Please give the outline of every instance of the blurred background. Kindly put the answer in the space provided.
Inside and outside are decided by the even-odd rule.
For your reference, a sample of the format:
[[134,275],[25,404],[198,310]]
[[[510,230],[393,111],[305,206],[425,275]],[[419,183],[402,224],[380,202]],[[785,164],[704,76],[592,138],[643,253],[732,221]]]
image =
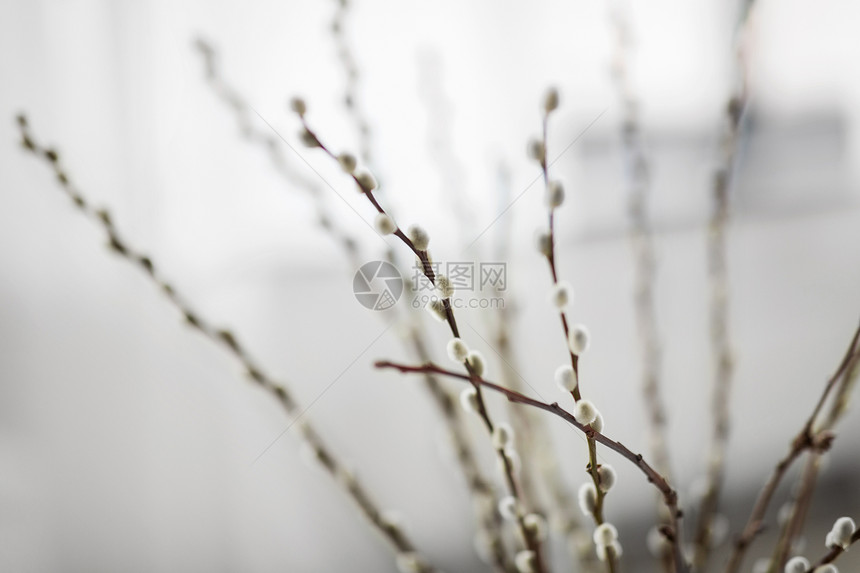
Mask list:
[[[326,439],[354,468],[382,505],[398,512],[417,545],[440,567],[449,571],[486,571],[474,553],[470,501],[445,444],[442,423],[419,380],[371,369],[379,357],[409,361],[388,313],[364,309],[352,295],[353,265],[319,226],[308,194],[280,178],[265,152],[243,139],[233,114],[209,87],[195,38],[207,38],[219,52],[220,73],[253,105],[252,125],[277,131],[299,154],[284,148],[295,172],[321,184],[336,227],[361,238],[361,260],[378,260],[393,242],[379,239],[367,226],[375,213],[324,154],[301,147],[287,101],[296,94],[308,100],[308,120],[335,150],[357,150],[361,138],[343,104],[346,77],[331,30],[338,2],[2,0],[0,4],[0,439],[0,568],[4,571],[395,571],[390,551],[319,468],[304,463],[286,417],[271,398],[250,385],[228,355],[185,325],[143,273],[104,249],[105,237],[64,198],[47,167],[21,150],[13,115],[25,110],[38,140],[56,145],[73,181],[97,205],[108,206],[128,242],[153,256],[167,277],[215,324],[231,326],[261,362],[288,383]],[[401,225],[419,222],[431,233],[431,252],[439,261],[495,261],[500,243],[508,242],[506,295],[515,311],[514,346],[522,379],[549,401],[565,399],[553,385],[553,372],[565,359],[565,346],[547,296],[551,281],[534,245],[534,232],[546,223],[538,168],[525,154],[527,140],[540,133],[540,99],[548,85],[558,86],[563,103],[550,124],[549,150],[568,196],[557,217],[560,273],[577,292],[570,317],[589,326],[593,343],[582,363],[581,386],[605,416],[607,433],[637,451],[648,452],[633,301],[634,277],[620,131],[622,111],[609,73],[613,47],[608,5],[601,2],[392,2],[354,0],[343,21],[343,33],[358,68],[357,102],[370,124],[374,171]],[[760,0],[752,25],[749,65],[751,98],[732,193],[728,245],[731,344],[737,360],[731,400],[733,418],[724,510],[733,533],[741,528],[763,480],[802,424],[842,355],[860,316],[860,149],[860,6],[848,0]],[[731,87],[736,3],[713,0],[658,0],[631,5],[631,82],[637,94],[653,182],[650,208],[657,252],[656,305],[673,470],[682,501],[690,501],[705,469],[713,360],[709,349],[706,227],[724,109]],[[806,529],[809,558],[824,554],[824,534],[839,515],[860,516],[860,418],[855,411],[842,423]],[[642,475],[608,451],[600,456],[619,470],[619,485],[607,499],[607,516],[621,529],[628,571],[651,571],[644,539],[654,517],[654,497]],[[553,419],[550,424],[560,464],[573,490],[586,479],[584,438]],[[460,312],[465,338],[488,357],[491,379],[503,368],[491,345],[493,311]],[[408,292],[398,305],[428,323],[435,357],[443,362],[448,329],[408,306]],[[745,569],[770,545],[765,538],[751,551]],[[489,406],[503,420],[505,404],[493,396]],[[793,478],[779,491],[774,510],[786,499]],[[549,549],[561,560],[563,544],[554,536]],[[849,552],[842,570],[860,567]]]

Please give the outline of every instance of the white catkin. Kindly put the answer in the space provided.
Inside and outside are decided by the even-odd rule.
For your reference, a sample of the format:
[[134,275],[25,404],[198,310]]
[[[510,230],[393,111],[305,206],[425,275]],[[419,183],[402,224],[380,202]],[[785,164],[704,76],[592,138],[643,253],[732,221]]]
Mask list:
[[578,502],[581,510],[584,515],[588,516],[592,515],[596,506],[597,494],[595,489],[593,483],[586,482],[579,487],[578,494]]
[[515,563],[518,573],[535,573],[535,553],[530,550],[521,550],[515,557]]
[[539,230],[536,234],[535,239],[536,245],[539,252],[545,256],[549,257],[552,252],[552,238],[549,232],[544,230]]
[[588,349],[590,341],[590,336],[588,330],[584,325],[578,324],[573,326],[570,330],[568,343],[571,351],[578,356],[583,354]]
[[454,287],[451,281],[447,276],[439,273],[436,277],[436,282],[435,286],[437,292],[441,298],[450,298],[454,293]]
[[603,433],[604,425],[604,420],[602,414],[598,412],[594,420],[590,425],[592,429],[599,433]]
[[608,464],[603,464],[598,469],[599,484],[602,492],[608,492],[615,484],[617,480],[617,475],[613,467]]
[[382,510],[380,517],[380,521],[387,527],[398,528],[402,528],[403,524],[403,517],[401,513],[395,510],[389,510]]
[[544,112],[548,114],[558,108],[559,102],[559,94],[557,89],[551,86],[546,92],[544,96],[543,102],[543,106]]
[[766,573],[769,571],[771,564],[771,560],[768,558],[760,558],[753,564],[752,573]]
[[390,235],[396,231],[397,227],[393,220],[385,213],[378,213],[374,220],[374,226],[378,233],[382,235]]
[[462,364],[466,359],[469,352],[469,348],[463,340],[459,338],[454,338],[448,342],[447,347],[448,356],[453,361]]
[[315,135],[305,128],[302,128],[299,133],[300,139],[305,146],[309,148],[314,148],[319,147],[319,142]]
[[357,161],[354,155],[347,153],[342,153],[337,156],[337,160],[343,171],[350,174],[354,173],[357,166]]
[[290,106],[292,110],[300,116],[304,116],[307,110],[307,107],[305,102],[302,98],[298,97],[293,97],[290,102]]
[[420,225],[414,224],[407,229],[407,236],[413,244],[414,247],[419,251],[426,251],[429,245],[430,238],[428,232],[422,227]]
[[506,496],[499,500],[498,506],[499,514],[505,519],[511,521],[516,520],[519,516],[521,512],[521,507],[519,501],[513,496]]
[[606,522],[596,527],[593,536],[594,543],[598,545],[608,545],[618,540],[618,533],[616,527],[610,523]]
[[532,159],[542,164],[545,160],[546,155],[546,151],[544,143],[540,140],[536,139],[532,139],[529,143],[527,148],[528,156]]
[[422,568],[421,558],[416,552],[409,552],[407,553],[401,553],[396,556],[396,564],[397,568],[400,573],[419,573]]
[[353,174],[362,191],[366,193],[370,192],[376,189],[378,184],[375,178],[370,172],[366,171],[360,171]]
[[468,387],[461,392],[460,397],[461,405],[466,412],[477,413],[479,409],[477,393],[474,387]]
[[617,541],[605,545],[601,544],[596,544],[596,550],[598,558],[602,561],[607,561],[610,549],[615,559],[619,558],[623,553],[621,544]]
[[573,292],[571,286],[567,283],[562,281],[553,285],[550,292],[550,303],[556,308],[560,310],[565,308],[572,302],[573,296]]
[[849,517],[840,517],[834,524],[831,531],[833,535],[833,543],[839,546],[843,549],[847,549],[851,542],[851,538],[856,529],[856,525],[853,519]]
[[546,188],[545,201],[548,208],[553,209],[560,207],[564,203],[565,194],[563,186],[559,181],[550,181]]
[[470,350],[467,357],[467,360],[472,369],[477,376],[482,377],[485,371],[485,361],[482,354],[476,350]]
[[542,542],[546,539],[547,535],[548,527],[547,523],[544,517],[536,513],[532,513],[525,516],[523,520],[525,528],[531,533],[537,541]]
[[510,424],[504,423],[499,423],[494,428],[492,436],[492,444],[495,449],[504,449],[512,444],[514,436],[514,431]]
[[730,525],[729,519],[724,514],[716,514],[713,518],[710,530],[710,545],[714,548],[718,547],[726,541],[729,535]]
[[425,308],[434,318],[441,322],[445,322],[447,319],[447,315],[446,311],[445,306],[441,299],[435,298],[429,301]]
[[562,365],[555,371],[555,381],[560,390],[564,392],[572,392],[577,386],[577,376],[571,365]]
[[654,526],[649,531],[647,535],[646,544],[651,555],[656,558],[661,558],[668,554],[671,548],[670,544],[664,535],[660,531],[658,527]]
[[784,527],[789,521],[792,517],[795,509],[795,504],[792,502],[787,502],[780,507],[777,516],[777,522],[780,527]]
[[[516,450],[509,446],[510,447],[505,448],[503,452],[504,456],[508,461],[510,465],[512,473],[516,476],[520,472],[522,465],[521,459]],[[503,477],[507,472],[507,468],[504,461],[501,456],[497,456],[496,464],[499,472]]]
[[816,568],[813,573],[839,573],[837,567],[831,564],[826,564]]
[[810,568],[810,564],[808,560],[801,556],[796,556],[789,560],[786,564],[784,571],[784,573],[804,573]]
[[590,400],[580,399],[582,400],[577,401],[573,412],[575,420],[583,425],[589,425],[595,420],[599,412]]

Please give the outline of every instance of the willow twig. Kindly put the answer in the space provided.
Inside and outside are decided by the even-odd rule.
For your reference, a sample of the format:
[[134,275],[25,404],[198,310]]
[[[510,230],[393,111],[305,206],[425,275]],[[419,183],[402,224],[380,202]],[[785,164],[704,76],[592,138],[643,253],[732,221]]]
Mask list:
[[[803,472],[791,515],[780,537],[771,560],[771,572],[776,573],[782,570],[796,541],[800,536],[808,513],[818,476],[821,470],[822,452],[812,451],[809,455]],[[846,412],[847,404],[850,394],[860,374],[860,347],[846,367],[845,372],[840,381],[822,422],[814,425],[814,431],[819,433],[833,431],[836,424]]]
[[[603,507],[606,494],[600,483],[599,467],[596,444],[592,436],[587,436],[588,462],[586,469],[592,479],[596,495],[596,499],[592,513],[596,526],[604,523]],[[547,156],[547,142],[548,122],[550,114],[557,104],[558,94],[553,89],[549,97],[554,99],[551,106],[545,106],[542,120],[541,151],[538,156],[545,188],[549,196],[551,183],[549,176]],[[555,205],[550,205],[548,209],[548,245],[545,254],[549,267],[554,287],[559,287],[559,277],[556,265],[555,234]],[[579,356],[571,349],[569,344],[570,330],[566,312],[561,307],[559,311],[565,343],[577,383],[571,392],[573,398],[575,402],[581,399],[579,371]],[[607,551],[606,562],[609,573],[615,573],[617,566],[617,557],[614,551]]]
[[[31,134],[26,116],[19,115],[17,119],[24,148],[48,163],[62,189],[81,213],[100,226],[107,236],[109,247],[116,253],[145,272],[146,276],[158,287],[170,303],[180,312],[187,324],[228,352],[241,364],[250,380],[273,396],[294,421],[303,440],[312,449],[314,459],[341,487],[372,526],[399,555],[417,555],[415,546],[400,526],[385,518],[385,514],[354,474],[329,447],[308,419],[303,408],[295,400],[285,384],[267,373],[253,358],[233,331],[216,327],[195,310],[162,275],[151,258],[131,247],[121,236],[108,211],[93,206],[71,181],[69,174],[62,166],[57,151],[39,144]],[[426,573],[432,573],[437,570],[421,558],[416,562],[417,570]]]
[[235,86],[229,83],[221,72],[217,51],[211,43],[202,39],[196,39],[195,46],[203,59],[206,81],[216,95],[233,113],[241,135],[246,141],[265,150],[275,171],[284,181],[290,189],[298,188],[307,193],[316,212],[317,223],[322,230],[334,239],[345,253],[349,262],[353,267],[358,268],[362,262],[359,255],[359,241],[344,230],[344,226],[335,224],[321,187],[317,181],[307,178],[292,163],[284,152],[284,145],[280,138],[269,129],[261,129],[253,119],[254,111],[247,99]]
[[[524,544],[534,557],[534,566],[536,573],[543,573],[547,570],[541,551],[541,542],[536,532],[532,531],[527,527],[523,515],[518,515],[516,522]],[[436,286],[436,275],[432,262],[426,249],[419,249],[398,225],[393,233],[406,247],[414,253],[421,265],[422,272],[432,285]],[[463,360],[463,366],[473,379],[472,385],[476,393],[476,409],[488,433],[492,436],[495,426],[485,404],[480,382],[481,377],[467,360]],[[495,450],[503,471],[507,488],[510,494],[517,499],[522,499],[521,491],[515,474],[513,461],[504,448],[500,447]],[[374,194],[376,184],[354,172],[349,173],[359,191],[364,195],[379,214],[388,216],[387,212],[381,205]],[[318,147],[337,162],[339,157],[328,148],[309,126],[303,113],[298,113],[303,129],[303,141],[310,147]],[[443,298],[442,302],[445,320],[453,336],[460,339],[460,333],[449,298]]]
[[[290,187],[297,186],[307,192],[315,207],[320,227],[344,252],[350,264],[357,269],[361,264],[358,248],[359,240],[344,230],[341,225],[333,224],[334,216],[317,183],[302,176],[291,164],[284,152],[284,146],[278,137],[269,130],[258,128],[251,118],[252,109],[238,88],[228,83],[219,69],[216,49],[209,43],[198,39],[196,46],[204,60],[207,82],[219,98],[234,114],[243,136],[249,143],[257,145],[266,152],[277,172]],[[457,453],[457,459],[477,508],[488,507],[478,516],[490,544],[490,554],[498,572],[510,570],[509,559],[505,552],[501,535],[500,518],[495,508],[495,502],[483,505],[479,500],[488,496],[495,497],[492,485],[484,476],[476,460],[471,440],[463,426],[460,411],[455,407],[450,407],[456,401],[431,375],[426,378],[426,386],[445,422]],[[409,329],[406,342],[420,360],[430,359],[418,327]],[[361,130],[364,141],[369,134],[369,130]],[[353,75],[347,66],[347,76]],[[347,102],[352,100],[347,94]]]
[[[805,573],[812,573],[819,567],[823,565],[835,562],[848,548],[837,547],[833,548],[826,554],[811,566]],[[860,529],[854,532],[854,533],[850,539],[849,547],[860,540]]]
[[745,526],[741,534],[735,542],[733,550],[725,570],[726,573],[738,573],[744,557],[752,541],[762,529],[764,517],[778,485],[791,465],[804,451],[823,452],[828,450],[834,437],[828,429],[816,430],[815,423],[826,401],[837,384],[843,377],[850,373],[860,359],[860,327],[858,327],[840,364],[828,381],[813,411],[791,443],[789,451],[777,464],[765,484],[757,499]]
[[700,503],[694,539],[694,567],[701,569],[705,567],[709,558],[712,544],[711,536],[714,518],[717,513],[724,480],[726,451],[730,432],[729,400],[734,367],[728,325],[729,316],[726,236],[729,217],[729,199],[736,154],[739,143],[741,122],[748,100],[746,42],[750,33],[750,16],[754,0],[743,0],[739,22],[736,28],[736,55],[734,59],[732,91],[725,108],[724,131],[722,135],[719,163],[713,176],[711,188],[712,211],[708,226],[707,255],[710,289],[710,339],[714,366],[712,398],[713,431],[707,459],[706,488]]
[[336,0],[337,8],[331,24],[331,31],[340,64],[345,76],[345,85],[343,99],[344,105],[359,134],[359,154],[364,163],[371,163],[371,126],[360,104],[358,92],[360,73],[347,38],[345,28],[351,6],[351,0]]
[[676,571],[680,573],[688,572],[688,567],[680,554],[679,536],[674,533],[678,530],[678,519],[682,516],[678,504],[678,496],[667,480],[646,461],[642,455],[634,453],[624,445],[595,430],[591,427],[580,424],[570,412],[560,406],[557,402],[549,403],[543,402],[483,379],[442,368],[432,363],[420,365],[407,365],[384,360],[375,362],[375,367],[394,369],[404,373],[421,373],[430,372],[478,384],[503,395],[510,401],[543,410],[561,418],[576,428],[586,436],[616,452],[635,465],[658,490],[662,495],[671,519],[671,525],[664,529],[664,533],[673,547]]
[[634,295],[642,372],[642,392],[645,402],[650,435],[649,444],[656,468],[667,478],[671,478],[669,450],[666,435],[666,412],[661,386],[661,368],[662,354],[657,326],[655,303],[655,259],[654,236],[649,215],[649,200],[651,189],[651,182],[649,162],[645,149],[639,115],[639,103],[629,77],[630,39],[626,14],[619,6],[611,15],[615,40],[615,55],[613,61],[614,85],[622,107],[622,137],[625,159],[625,178],[628,191],[627,201],[630,224],[630,236],[634,259],[635,282]]

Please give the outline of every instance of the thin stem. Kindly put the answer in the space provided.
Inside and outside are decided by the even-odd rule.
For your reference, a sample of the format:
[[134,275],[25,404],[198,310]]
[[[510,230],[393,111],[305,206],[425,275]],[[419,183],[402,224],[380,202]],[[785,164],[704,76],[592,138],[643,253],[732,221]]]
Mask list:
[[371,129],[370,124],[359,102],[358,91],[360,76],[358,67],[344,29],[349,14],[350,0],[336,0],[337,8],[331,24],[331,31],[340,64],[345,76],[345,86],[343,98],[344,105],[350,118],[359,134],[359,153],[362,160],[366,163],[371,163]]
[[588,426],[580,424],[571,413],[560,406],[557,402],[547,403],[532,398],[483,379],[479,379],[443,368],[431,363],[420,365],[409,365],[386,361],[376,361],[375,367],[385,369],[394,369],[404,373],[421,373],[430,372],[478,384],[503,395],[510,401],[543,410],[563,419],[588,437],[614,451],[635,465],[657,489],[662,495],[671,519],[671,529],[664,532],[673,548],[676,571],[680,573],[688,572],[688,568],[681,555],[678,536],[673,533],[678,530],[678,520],[681,516],[676,492],[665,478],[648,463],[641,454],[634,453],[621,443],[614,440]]
[[642,368],[642,390],[649,427],[651,454],[659,471],[667,478],[671,478],[670,458],[666,432],[666,411],[662,392],[661,369],[661,350],[658,333],[655,303],[655,259],[654,236],[648,210],[651,187],[649,159],[646,154],[638,111],[639,104],[628,71],[631,48],[626,13],[619,8],[612,13],[610,18],[615,39],[615,55],[613,61],[614,84],[622,109],[622,137],[625,160],[625,173],[628,192],[627,201],[630,224],[630,240],[634,258],[634,272],[635,276],[634,297],[639,345]]
[[[771,569],[775,572],[781,571],[795,542],[801,534],[821,468],[821,453],[813,450],[809,456],[801,478],[799,489],[791,517],[783,531],[771,560]],[[832,431],[836,424],[846,412],[846,405],[860,372],[860,347],[857,352],[846,362],[843,375],[839,378],[838,387],[834,387],[834,394],[827,412],[822,423],[814,423],[814,432],[821,434]],[[819,418],[825,399],[819,399],[813,418]]]
[[[477,412],[489,434],[493,433],[494,425],[484,401],[480,383],[482,379],[466,359],[463,365],[476,392]],[[525,525],[524,521],[521,517],[517,522],[519,531],[525,545],[535,555],[535,569],[537,573],[543,573],[547,571],[541,552],[541,541]],[[421,263],[424,276],[435,286],[436,278],[432,263],[426,250],[419,250],[403,231],[398,227],[393,234],[416,255]],[[506,483],[510,494],[516,498],[521,500],[521,492],[514,474],[513,465],[509,457],[503,449],[498,449],[497,454],[504,471]],[[305,132],[306,140],[312,142],[311,147],[318,147],[337,162],[337,157],[319,138],[307,123],[303,114],[298,114]],[[364,184],[354,172],[350,174],[357,188],[361,191],[378,213],[387,215],[386,211],[374,196],[373,190]],[[448,298],[442,300],[444,306],[445,318],[453,336],[459,338],[460,334],[451,304]]]
[[[100,226],[106,232],[109,247],[116,253],[141,269],[185,319],[187,324],[228,352],[242,365],[249,379],[274,397],[294,422],[305,443],[311,448],[315,459],[346,493],[369,522],[393,548],[399,554],[416,552],[415,546],[400,526],[386,519],[383,512],[361,483],[324,441],[308,419],[303,408],[295,401],[286,385],[268,374],[251,356],[249,352],[232,331],[215,327],[194,309],[161,274],[151,258],[132,248],[120,235],[108,211],[94,207],[72,183],[69,174],[62,166],[57,152],[38,143],[31,134],[26,118],[22,115],[17,118],[23,147],[39,158],[45,160],[52,169],[62,189],[80,212]],[[419,571],[430,573],[437,571],[433,566],[422,561],[419,565]]]
[[199,38],[194,44],[203,59],[207,83],[223,104],[230,109],[233,114],[242,137],[247,141],[265,151],[275,171],[287,184],[291,190],[297,187],[308,195],[316,212],[317,225],[341,247],[353,267],[358,268],[361,264],[358,247],[359,241],[344,229],[343,225],[335,224],[333,214],[329,208],[318,182],[306,177],[289,161],[280,138],[270,130],[259,128],[257,122],[252,121],[254,113],[246,98],[235,86],[230,84],[221,73],[217,51],[211,44]]
[[[497,494],[493,485],[485,478],[476,458],[471,441],[467,434],[460,408],[456,401],[442,386],[436,376],[431,373],[425,373],[425,383],[430,393],[446,420],[456,454],[456,458],[466,479],[469,490],[475,503],[480,525],[487,537],[489,553],[493,565],[498,572],[508,572],[514,569],[507,552],[502,535],[502,521],[497,509]],[[420,331],[411,329],[408,339],[414,352],[422,362],[429,361],[430,357],[424,337]]]
[[734,61],[734,85],[726,106],[719,164],[714,174],[711,188],[713,208],[708,227],[707,257],[710,289],[710,336],[714,368],[712,392],[713,424],[711,442],[707,459],[706,488],[700,504],[694,540],[694,568],[701,569],[706,567],[711,551],[711,531],[718,508],[724,480],[726,452],[730,429],[729,401],[734,369],[728,325],[729,318],[726,226],[729,220],[729,197],[736,154],[739,143],[741,122],[748,98],[746,39],[750,33],[749,24],[753,0],[744,0],[736,29],[737,51]]
[[[342,229],[342,225],[333,225],[334,215],[316,183],[301,176],[287,160],[281,140],[268,130],[259,129],[254,122],[250,121],[251,111],[246,99],[235,86],[229,85],[220,72],[216,50],[206,42],[198,40],[196,45],[204,60],[208,84],[233,113],[245,139],[265,150],[277,172],[289,184],[298,186],[306,191],[316,207],[318,220],[321,228],[343,250],[353,269],[361,266],[358,249],[359,241]],[[426,386],[447,427],[457,454],[458,464],[475,503],[475,509],[489,507],[478,518],[488,538],[494,565],[498,571],[508,571],[511,567],[501,539],[500,518],[495,508],[496,493],[478,465],[471,440],[463,426],[461,412],[456,406],[456,401],[439,383],[434,377],[427,375]],[[421,332],[417,325],[407,330],[406,343],[415,353],[419,360],[430,359]],[[354,86],[348,90],[347,101],[354,100]],[[493,498],[489,504],[481,502],[488,496]],[[368,132],[360,129],[366,140]],[[359,129],[363,123],[356,119]],[[369,141],[363,145],[369,150]],[[339,10],[337,18],[343,17]],[[351,68],[347,67],[348,77]]]
[[[589,474],[592,480],[596,494],[595,505],[592,514],[596,525],[601,525],[605,522],[603,510],[606,493],[600,486],[599,466],[596,443],[592,437],[587,436],[588,462],[586,470]],[[576,377],[577,383],[571,393],[575,402],[581,400],[580,382],[578,365],[579,357],[571,349],[569,343],[570,331],[566,314],[564,310],[560,308],[559,312],[565,344],[568,349],[572,368]],[[555,257],[555,208],[550,204],[548,212],[549,248],[546,256],[554,286],[558,286],[559,281]],[[542,134],[543,156],[540,161],[545,190],[549,193],[550,181],[548,171],[547,155],[548,143],[547,139],[549,112],[547,110],[542,117]],[[611,551],[607,553],[606,563],[609,573],[614,573],[616,566],[617,557]]]
[[828,381],[810,416],[792,442],[788,453],[778,462],[761,491],[745,526],[735,545],[725,570],[726,573],[736,573],[740,568],[744,557],[752,541],[762,529],[764,517],[777,487],[788,469],[803,452],[809,450],[820,452],[826,451],[832,443],[833,436],[828,429],[814,431],[814,425],[821,410],[832,390],[841,379],[852,371],[860,358],[860,327],[858,327],[840,364]]
[[[837,547],[832,549],[809,568],[805,573],[812,573],[819,567],[823,565],[835,562],[847,549],[841,547]],[[849,547],[860,540],[860,529],[854,532],[854,533],[850,539]]]

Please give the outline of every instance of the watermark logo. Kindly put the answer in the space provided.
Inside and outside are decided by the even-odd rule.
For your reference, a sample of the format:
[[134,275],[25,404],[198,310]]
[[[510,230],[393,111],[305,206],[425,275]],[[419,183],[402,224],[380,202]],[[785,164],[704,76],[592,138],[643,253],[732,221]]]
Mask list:
[[356,298],[361,305],[372,310],[386,310],[392,307],[400,298],[404,289],[403,279],[395,266],[386,261],[371,261],[361,266],[355,274],[353,282],[353,290]]
[[[502,262],[449,261],[451,262],[434,262],[429,265],[436,276],[444,274],[453,293],[449,301],[451,307],[457,309],[463,308],[476,309],[493,309],[504,308],[504,298],[501,294],[507,290],[507,264]],[[424,265],[416,262],[413,268],[412,281],[412,290],[416,295],[412,301],[412,308],[424,308],[440,298],[436,288],[426,276]]]

